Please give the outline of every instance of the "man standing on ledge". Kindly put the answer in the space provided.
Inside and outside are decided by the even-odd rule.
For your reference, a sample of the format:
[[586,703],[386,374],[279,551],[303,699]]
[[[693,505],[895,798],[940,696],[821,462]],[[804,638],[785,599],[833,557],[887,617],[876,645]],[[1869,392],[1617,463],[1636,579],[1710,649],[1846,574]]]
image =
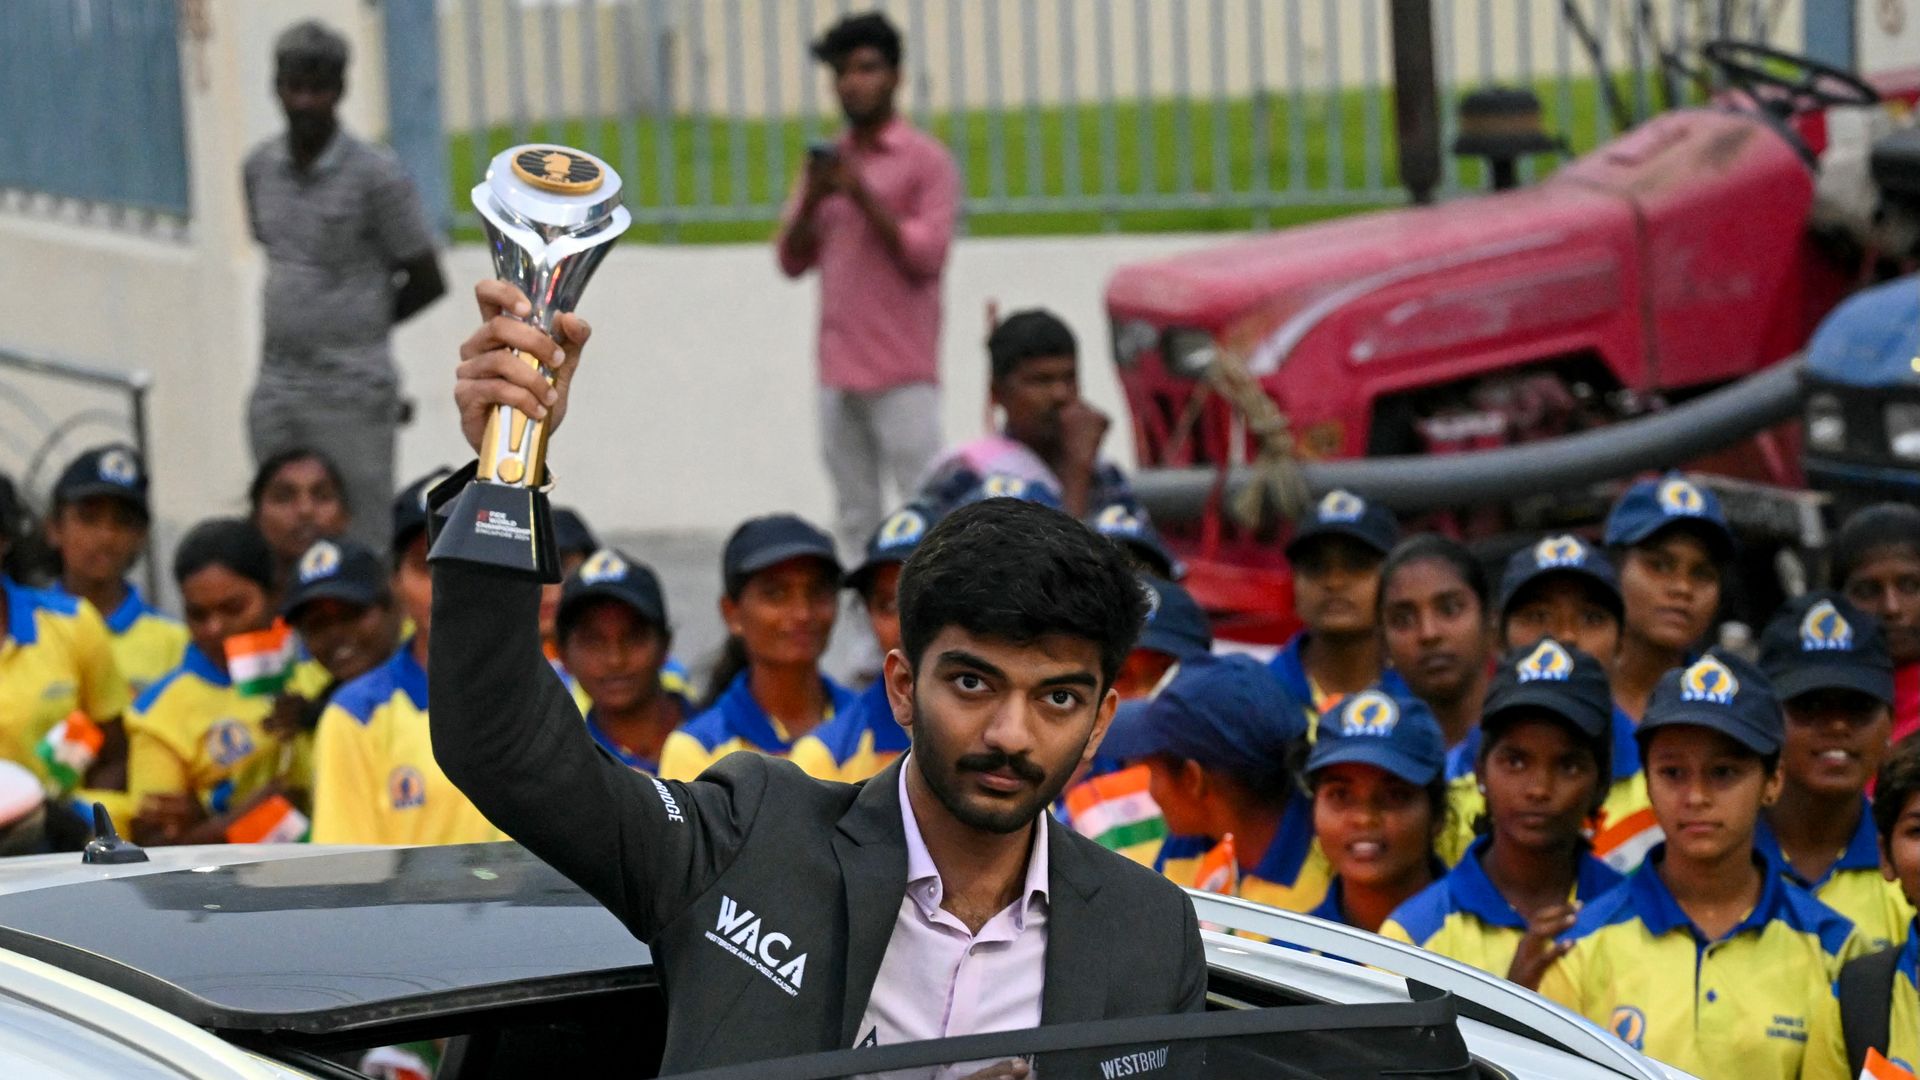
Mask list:
[[446,291],[428,225],[412,183],[391,153],[342,131],[335,112],[344,93],[348,46],[344,37],[310,20],[284,31],[275,45],[275,90],[287,119],[287,131],[250,152],[242,170],[251,231],[266,251],[261,369],[249,407],[249,433],[256,464],[294,446],[320,450],[341,470],[356,539],[378,551],[388,543],[383,516],[371,510],[386,505],[394,491],[394,443],[404,408],[388,343],[389,329],[420,311]]
[[[492,822],[597,898],[653,949],[669,1005],[663,1073],[813,1052],[1100,1019],[1200,1010],[1207,971],[1192,905],[1167,881],[1057,824],[1047,808],[1102,739],[1119,700],[1112,684],[1144,620],[1145,596],[1117,548],[1062,513],[1015,499],[991,499],[956,511],[927,534],[900,579],[901,647],[887,655],[884,676],[895,720],[911,732],[911,751],[862,786],[812,780],[792,764],[752,753],[732,754],[686,784],[644,777],[599,752],[540,647],[537,584],[476,565],[436,561],[430,695],[433,748],[443,769]],[[559,425],[589,327],[570,314],[555,324],[563,345],[513,318],[531,310],[512,285],[488,281],[477,290],[486,324],[464,343],[456,393],[466,439],[476,447],[491,408],[509,404]],[[556,373],[551,389],[511,349],[533,354]],[[472,474],[471,467],[435,492],[442,506]],[[1026,1076],[1025,1062],[1001,1062],[995,1076]]]
[[[872,12],[843,18],[814,45],[814,55],[830,67],[848,129],[834,142],[811,147],[775,240],[780,267],[791,278],[818,267],[821,282],[818,345],[822,450],[836,496],[835,532],[842,556],[854,561],[887,509],[907,500],[941,446],[938,385],[941,279],[958,208],[958,174],[944,146],[895,114],[902,56],[901,34],[881,13]],[[882,496],[887,481],[894,487],[891,498]]]

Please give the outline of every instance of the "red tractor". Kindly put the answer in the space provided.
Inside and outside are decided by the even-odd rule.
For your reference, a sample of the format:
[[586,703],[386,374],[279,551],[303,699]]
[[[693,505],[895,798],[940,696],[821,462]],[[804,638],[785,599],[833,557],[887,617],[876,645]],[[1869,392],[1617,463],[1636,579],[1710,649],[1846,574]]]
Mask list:
[[[1920,94],[1920,69],[1869,80],[1761,46],[1716,41],[1701,51],[1734,88],[1708,105],[1667,111],[1525,188],[1299,227],[1117,271],[1105,293],[1121,380],[1131,410],[1144,496],[1170,542],[1191,567],[1189,586],[1228,639],[1276,644],[1294,629],[1282,524],[1240,524],[1226,510],[1229,471],[1254,459],[1262,448],[1246,415],[1213,390],[1208,368],[1228,356],[1284,414],[1296,458],[1306,463],[1385,458],[1412,464],[1439,455],[1536,445],[1662,412],[1765,370],[1801,350],[1821,317],[1890,262],[1872,243],[1876,197],[1864,170],[1831,166],[1830,159],[1866,157],[1872,124],[1839,123],[1843,115],[1905,113]],[[1595,522],[1613,490],[1601,482],[1543,488],[1521,465],[1439,507],[1426,501],[1416,522],[1499,549],[1525,532]],[[1775,425],[1731,447],[1682,453],[1689,469],[1783,489],[1803,488],[1797,424]],[[1179,489],[1185,499],[1155,500],[1152,492]]]

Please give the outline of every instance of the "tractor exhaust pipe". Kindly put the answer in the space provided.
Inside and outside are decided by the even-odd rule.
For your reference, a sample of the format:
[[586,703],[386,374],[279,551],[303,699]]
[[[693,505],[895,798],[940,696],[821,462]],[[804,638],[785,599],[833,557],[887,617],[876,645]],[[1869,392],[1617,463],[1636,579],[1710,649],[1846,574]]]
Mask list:
[[[1665,412],[1546,442],[1452,455],[1384,457],[1301,463],[1300,470],[1315,495],[1342,488],[1402,513],[1489,502],[1489,493],[1551,490],[1576,487],[1674,465],[1738,442],[1797,415],[1802,392],[1803,358],[1798,354],[1759,373]],[[1151,516],[1166,523],[1201,519],[1220,481],[1218,470],[1207,468],[1142,470],[1133,480],[1134,491]],[[1251,477],[1250,469],[1234,467],[1226,478],[1225,498],[1230,499]]]

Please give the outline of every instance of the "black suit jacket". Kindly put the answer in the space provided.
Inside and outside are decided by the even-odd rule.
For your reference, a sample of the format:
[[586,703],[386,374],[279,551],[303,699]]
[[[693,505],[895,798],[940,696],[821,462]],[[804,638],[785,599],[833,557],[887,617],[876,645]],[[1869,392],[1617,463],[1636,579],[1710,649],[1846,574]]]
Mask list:
[[[789,763],[750,753],[732,754],[691,783],[660,781],[621,766],[592,742],[569,695],[542,655],[537,630],[538,587],[495,572],[437,563],[429,677],[433,746],[442,769],[492,822],[591,893],[652,948],[667,994],[669,1017],[663,1070],[671,1072],[852,1046],[906,891],[906,850],[895,765],[862,786],[816,781]],[[1043,1024],[1198,1010],[1204,1003],[1206,966],[1192,907],[1183,893],[1163,879],[1046,818],[1050,861]]]

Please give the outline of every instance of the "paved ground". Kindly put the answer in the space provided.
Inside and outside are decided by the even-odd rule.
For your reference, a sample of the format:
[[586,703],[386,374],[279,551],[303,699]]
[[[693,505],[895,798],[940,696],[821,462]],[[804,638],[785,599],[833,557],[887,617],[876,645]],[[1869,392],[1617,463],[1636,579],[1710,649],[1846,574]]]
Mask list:
[[[697,686],[702,687],[726,637],[717,604],[722,591],[720,558],[726,535],[717,533],[675,532],[605,533],[601,539],[651,566],[661,579],[666,592],[669,614],[675,629],[674,653],[693,671]],[[844,682],[865,680],[865,675],[855,671],[865,631],[864,614],[857,614],[851,600],[844,609],[823,665],[830,675]]]

